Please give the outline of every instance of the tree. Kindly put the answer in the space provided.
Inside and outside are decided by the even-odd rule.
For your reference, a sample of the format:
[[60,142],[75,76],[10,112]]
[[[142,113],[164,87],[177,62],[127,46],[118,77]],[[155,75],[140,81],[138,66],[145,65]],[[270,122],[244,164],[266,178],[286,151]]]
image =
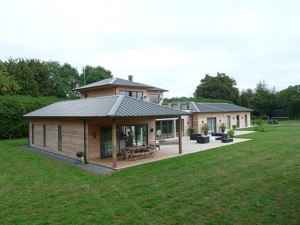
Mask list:
[[235,79],[231,78],[224,73],[220,73],[218,72],[216,77],[211,76],[207,74],[206,74],[204,79],[201,79],[201,83],[197,86],[195,91],[194,93],[194,97],[201,98],[222,99],[231,101],[235,103],[238,103],[239,99],[239,93],[238,88],[234,87],[236,83]]
[[27,59],[26,62],[30,69],[32,74],[33,74],[35,80],[38,84],[38,95],[41,96],[50,96],[52,93],[52,85],[50,81],[49,74],[49,68],[46,62],[38,60],[39,59]]
[[1,61],[0,62],[0,95],[14,95],[20,90],[20,86],[10,77],[9,77],[6,65]]
[[34,78],[34,76],[30,68],[25,60],[21,58],[17,59],[13,59],[11,58],[5,63],[7,70],[8,74],[11,80],[14,80],[20,87],[19,91],[16,93],[22,95],[38,96],[39,94],[38,87],[38,83]]
[[289,112],[289,116],[294,117],[300,117],[300,85],[297,85],[293,86],[289,86],[288,88],[281,91],[276,94],[276,99],[277,105],[279,109],[283,109]]
[[84,79],[85,76],[85,84],[83,80],[82,81],[82,84],[85,85],[99,81],[104,79],[111,78],[113,77],[111,73],[111,71],[107,70],[100,66],[94,67],[88,65],[83,69],[83,73],[81,75],[82,79]]
[[252,102],[253,108],[259,115],[270,115],[272,110],[276,108],[275,103],[276,105],[275,98],[275,91],[274,89],[272,90],[267,87],[267,85],[265,81],[260,81],[257,85],[255,91]]
[[54,96],[61,98],[78,98],[78,93],[72,91],[72,88],[73,89],[79,86],[80,82],[80,78],[78,73],[76,69],[71,66],[71,65],[66,63],[61,66],[58,62],[49,62],[48,65],[50,73],[50,77],[52,85],[53,85],[53,89],[55,92]]
[[252,89],[248,89],[246,90],[242,90],[240,97],[240,102],[241,106],[248,107],[246,108],[251,108],[253,105],[253,99],[254,93]]

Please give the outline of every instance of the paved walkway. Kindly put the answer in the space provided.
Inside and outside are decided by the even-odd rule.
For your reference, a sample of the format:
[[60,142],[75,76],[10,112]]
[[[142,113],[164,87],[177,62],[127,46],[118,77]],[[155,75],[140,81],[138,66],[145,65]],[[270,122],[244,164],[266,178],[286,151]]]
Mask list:
[[40,154],[59,161],[73,166],[79,167],[82,169],[87,170],[91,172],[98,173],[105,175],[113,173],[116,170],[109,168],[103,166],[90,163],[85,164],[77,163],[80,161],[63,156],[49,152],[45,151],[39,149],[26,146],[21,146],[22,149],[25,150]]

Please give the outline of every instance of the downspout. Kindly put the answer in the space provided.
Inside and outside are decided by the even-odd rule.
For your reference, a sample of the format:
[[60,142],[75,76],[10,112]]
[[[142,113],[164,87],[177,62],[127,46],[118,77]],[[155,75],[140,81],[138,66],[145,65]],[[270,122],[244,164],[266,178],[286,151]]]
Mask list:
[[84,119],[84,160],[86,163],[86,153],[87,152],[86,145],[86,119]]

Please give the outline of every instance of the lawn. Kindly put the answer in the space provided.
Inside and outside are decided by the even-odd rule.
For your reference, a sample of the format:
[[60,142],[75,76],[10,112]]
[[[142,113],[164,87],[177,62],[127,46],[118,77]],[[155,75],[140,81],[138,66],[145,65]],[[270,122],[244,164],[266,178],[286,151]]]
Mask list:
[[300,121],[282,121],[279,125],[271,126],[265,126],[265,132],[249,134],[241,137],[253,139],[250,141],[148,164],[119,171],[107,176],[90,173],[36,154],[22,150],[18,146],[25,145],[27,140],[0,140],[0,224],[300,224]]

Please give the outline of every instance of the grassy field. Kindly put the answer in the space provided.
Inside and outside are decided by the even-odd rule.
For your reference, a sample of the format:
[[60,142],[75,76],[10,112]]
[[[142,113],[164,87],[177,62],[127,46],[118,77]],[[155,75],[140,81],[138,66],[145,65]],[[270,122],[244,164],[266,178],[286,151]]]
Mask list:
[[255,133],[242,136],[253,140],[237,144],[131,168],[116,172],[108,176],[93,174],[30,152],[22,150],[17,146],[26,145],[26,140],[0,140],[0,224],[300,224],[300,121],[286,121],[274,126],[265,126],[265,132]]

